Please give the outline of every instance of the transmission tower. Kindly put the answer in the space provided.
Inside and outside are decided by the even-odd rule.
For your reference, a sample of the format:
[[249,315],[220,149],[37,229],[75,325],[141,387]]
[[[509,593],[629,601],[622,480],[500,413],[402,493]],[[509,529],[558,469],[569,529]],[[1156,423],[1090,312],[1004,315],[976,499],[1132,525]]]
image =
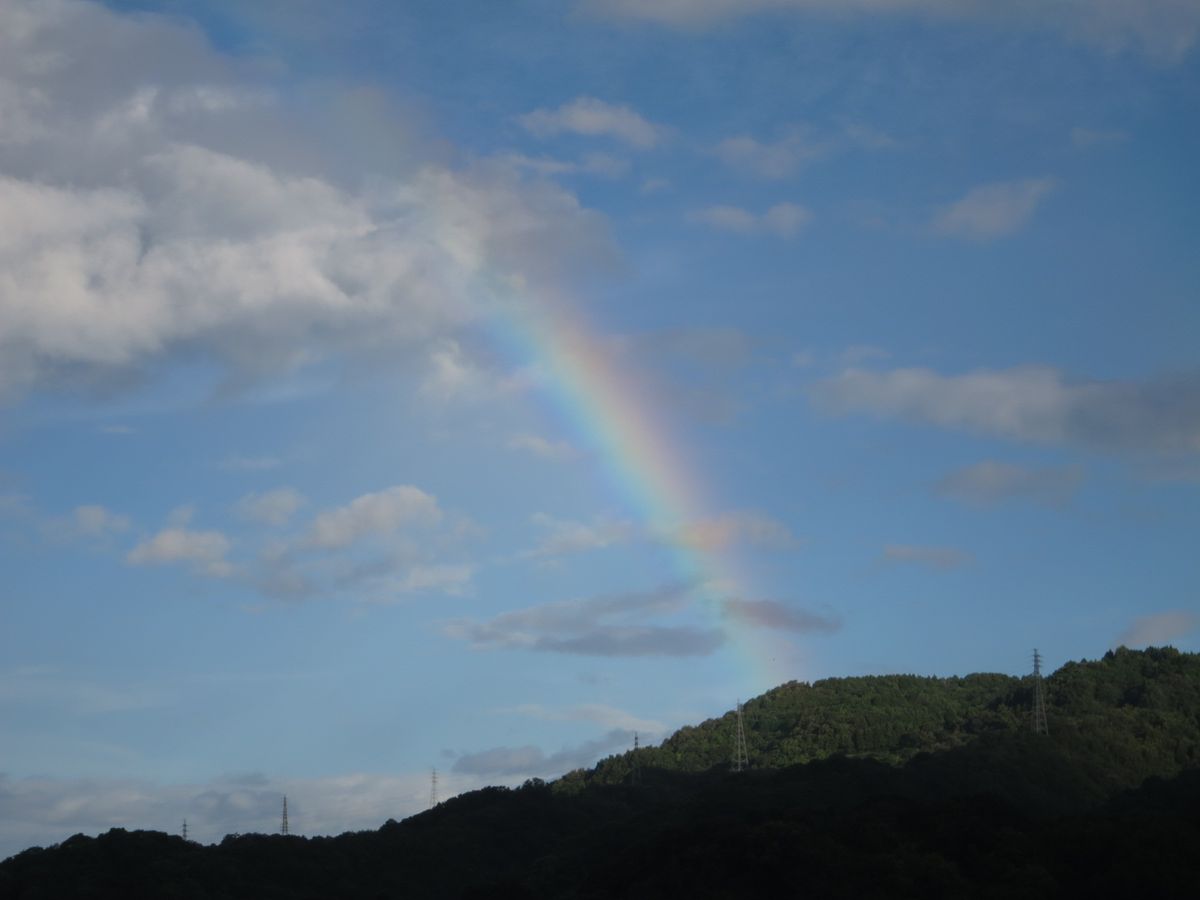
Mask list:
[[1033,722],[1033,729],[1036,734],[1048,735],[1048,727],[1045,704],[1045,695],[1044,684],[1041,672],[1041,657],[1039,651],[1035,648],[1033,652],[1034,695],[1032,716]]
[[188,828],[186,818],[184,818],[182,822],[182,837],[185,842],[188,840]]
[[288,806],[286,794],[283,796],[282,807],[281,827],[280,832],[284,836],[289,835]]
[[635,730],[634,737],[634,743],[632,759],[632,764],[631,783],[634,785],[641,785],[640,753],[639,736]]
[[438,774],[436,768],[432,768],[431,773],[430,809],[432,809],[438,805]]
[[741,772],[749,769],[749,763],[743,717],[743,707],[739,699],[736,709],[736,731],[735,744],[732,763],[732,771]]

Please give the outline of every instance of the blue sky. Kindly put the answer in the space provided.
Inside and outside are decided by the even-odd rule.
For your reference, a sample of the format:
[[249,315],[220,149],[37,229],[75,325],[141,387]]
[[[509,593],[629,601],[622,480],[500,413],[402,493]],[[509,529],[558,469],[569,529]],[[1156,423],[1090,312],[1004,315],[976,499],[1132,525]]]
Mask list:
[[294,829],[313,834],[368,827],[424,808],[433,766],[447,792],[554,775],[712,715],[783,680],[892,672],[1025,672],[1034,645],[1052,667],[1124,643],[1198,649],[1197,489],[1200,484],[1200,169],[1200,3],[680,0],[481,3],[7,2],[0,4],[0,854],[117,824],[176,830],[185,816],[195,838],[273,828],[286,790]]

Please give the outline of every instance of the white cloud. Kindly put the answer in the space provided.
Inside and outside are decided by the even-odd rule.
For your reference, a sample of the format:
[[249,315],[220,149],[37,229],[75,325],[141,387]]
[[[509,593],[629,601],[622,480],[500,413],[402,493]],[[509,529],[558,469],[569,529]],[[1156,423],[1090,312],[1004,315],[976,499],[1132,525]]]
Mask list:
[[1032,468],[988,460],[950,472],[938,481],[935,488],[938,493],[964,502],[986,505],[1012,499],[1024,499],[1059,508],[1072,499],[1083,481],[1083,470],[1077,466]]
[[1116,644],[1137,648],[1146,646],[1166,644],[1178,638],[1188,635],[1200,626],[1200,616],[1191,611],[1175,610],[1139,617],[1118,637]]
[[180,526],[166,528],[135,546],[126,556],[126,562],[135,566],[191,563],[198,573],[214,577],[228,577],[234,570],[225,558],[232,547],[229,539],[219,531],[199,531]]
[[293,488],[285,487],[262,493],[250,493],[240,499],[234,508],[240,517],[252,521],[275,526],[285,525],[298,510],[307,502],[305,497]]
[[950,570],[968,565],[975,560],[972,555],[956,548],[940,546],[924,546],[889,544],[884,547],[881,556],[882,562],[900,564],[913,564],[941,570]]
[[1186,377],[1147,382],[1069,380],[1050,367],[1029,366],[1003,370],[980,370],[960,375],[943,375],[922,367],[876,372],[852,368],[813,385],[810,395],[821,408],[838,413],[863,412],[1020,441],[1077,444],[1108,450],[1137,450],[1187,454],[1200,452],[1200,378]]
[[933,228],[940,234],[974,240],[989,240],[1012,234],[1026,224],[1043,200],[1056,186],[1055,179],[1044,177],[981,185],[971,189],[959,200],[943,208],[934,219]]
[[538,137],[550,137],[564,132],[589,136],[604,136],[616,139],[640,149],[651,149],[663,141],[668,133],[667,128],[650,122],[628,106],[611,104],[593,97],[579,97],[553,110],[540,108],[518,118],[520,123],[531,133]]
[[693,211],[688,216],[688,221],[717,229],[745,234],[766,233],[789,238],[810,221],[811,213],[803,207],[789,202],[782,202],[772,206],[760,214],[751,212],[740,207],[725,205],[716,205]]
[[778,13],[880,16],[917,16],[931,20],[973,21],[1052,30],[1110,51],[1135,48],[1151,56],[1178,62],[1193,46],[1200,31],[1200,7],[1188,0],[1058,0],[1049,4],[1043,0],[579,0],[582,8],[605,18],[641,20],[679,28],[704,28],[732,18],[765,13]]
[[320,140],[297,140],[298,124],[271,94],[204,43],[201,33],[161,16],[123,16],[95,3],[57,2],[0,5],[0,105],[6,124],[0,146],[0,392],[13,395],[34,386],[71,385],[149,370],[178,353],[214,361],[236,382],[351,352],[402,362],[433,340],[451,337],[479,315],[471,284],[480,272],[537,279],[612,252],[600,218],[582,209],[574,196],[547,182],[524,183],[511,167],[483,162],[453,170],[436,163],[382,173],[362,190],[342,187],[332,163],[320,162],[328,129],[303,123]]
[[361,495],[345,506],[320,513],[313,521],[309,531],[308,544],[322,548],[343,548],[367,536],[393,533],[406,526],[430,526],[439,522],[443,515],[435,498],[420,489],[410,485],[397,485],[378,492]]

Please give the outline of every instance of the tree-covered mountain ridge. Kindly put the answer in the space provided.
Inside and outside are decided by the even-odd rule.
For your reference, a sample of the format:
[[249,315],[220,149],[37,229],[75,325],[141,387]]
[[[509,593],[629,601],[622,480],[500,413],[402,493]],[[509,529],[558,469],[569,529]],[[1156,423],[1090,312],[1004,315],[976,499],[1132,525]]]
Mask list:
[[1121,649],[1094,661],[1070,662],[1045,679],[1049,735],[1033,733],[1033,679],[990,674],[951,678],[875,676],[785,684],[743,704],[751,771],[730,772],[737,713],[681,729],[658,746],[618,755],[547,784],[534,778],[518,789],[490,788],[459,795],[424,813],[368,831],[326,838],[234,834],[210,848],[159,833],[113,830],[95,839],[80,836],[0,862],[0,900],[51,897],[257,897],[776,897],[782,887],[817,897],[1187,896],[1200,878],[1200,656],[1169,648]]
[[[1032,731],[1034,678],[987,673],[955,677],[888,675],[830,678],[809,683],[790,681],[742,704],[744,726],[751,768],[781,768],[841,755],[900,765],[920,755],[958,749],[986,736],[1015,735]],[[1109,788],[1132,787],[1151,775],[1167,775],[1200,765],[1200,655],[1165,647],[1136,651],[1121,647],[1094,661],[1068,662],[1044,680],[1050,744],[1071,758],[1103,757],[1110,768]],[[731,765],[738,717],[732,710],[720,717],[680,729],[657,746],[642,747],[636,755],[641,769],[697,772]],[[587,782],[614,783],[630,778],[634,767],[633,751],[602,760],[594,769],[570,772],[560,780],[560,789],[569,790]]]

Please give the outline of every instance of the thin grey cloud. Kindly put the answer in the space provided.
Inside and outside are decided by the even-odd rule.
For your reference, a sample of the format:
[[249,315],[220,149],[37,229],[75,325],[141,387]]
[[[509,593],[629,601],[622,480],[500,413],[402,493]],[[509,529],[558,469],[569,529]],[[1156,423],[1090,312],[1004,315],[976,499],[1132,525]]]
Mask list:
[[832,633],[841,629],[841,620],[832,616],[825,616],[774,600],[751,600],[731,599],[723,602],[722,607],[723,614],[730,619],[746,625],[793,632],[799,634]]
[[950,472],[935,483],[935,491],[940,495],[966,503],[987,506],[1011,500],[1023,500],[1053,507],[1063,507],[1073,499],[1083,482],[1084,472],[1081,466],[1027,467],[1014,464],[988,460]]
[[1190,454],[1200,452],[1200,376],[1193,374],[1142,382],[1072,379],[1055,369],[1043,366],[1029,366],[1000,370],[979,370],[959,375],[944,375],[924,367],[876,371],[853,368],[815,383],[809,393],[818,408],[834,414],[864,413],[1023,442],[1050,444],[1072,444],[1105,451],[1133,451]]
[[643,592],[633,592],[550,603],[505,613],[488,620],[460,619],[447,623],[443,630],[448,636],[467,641],[478,649],[514,649],[593,656],[633,657],[646,656],[694,656],[711,654],[724,642],[724,634],[718,630],[701,628],[690,625],[662,625],[657,620],[682,612],[688,604],[693,585],[678,583]]
[[1179,61],[1192,49],[1200,32],[1200,6],[1177,0],[1059,0],[1049,3],[1039,0],[579,0],[580,8],[596,18],[641,21],[687,30],[707,29],[734,18],[771,13],[876,17],[909,17],[948,22],[982,22],[1002,27],[1027,28],[1055,32],[1110,52],[1135,49],[1152,57],[1168,61]]

